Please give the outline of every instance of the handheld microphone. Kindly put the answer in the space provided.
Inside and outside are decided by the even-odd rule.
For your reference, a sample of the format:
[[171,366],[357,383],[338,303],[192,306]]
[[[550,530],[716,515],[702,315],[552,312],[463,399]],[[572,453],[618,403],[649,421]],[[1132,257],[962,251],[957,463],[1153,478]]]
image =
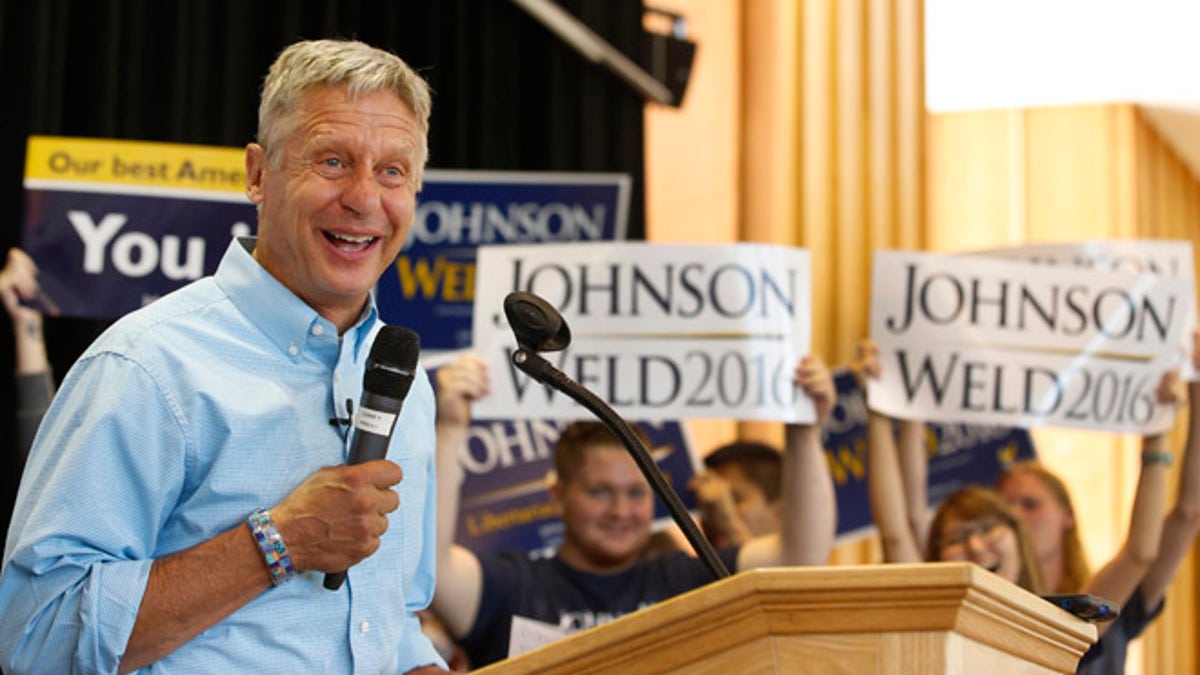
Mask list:
[[[384,326],[377,335],[367,357],[361,401],[353,420],[352,439],[347,464],[353,465],[385,457],[392,433],[404,400],[413,382],[419,354],[419,336],[415,331],[399,326]],[[339,590],[346,577],[346,571],[326,573],[324,587],[330,590]]]

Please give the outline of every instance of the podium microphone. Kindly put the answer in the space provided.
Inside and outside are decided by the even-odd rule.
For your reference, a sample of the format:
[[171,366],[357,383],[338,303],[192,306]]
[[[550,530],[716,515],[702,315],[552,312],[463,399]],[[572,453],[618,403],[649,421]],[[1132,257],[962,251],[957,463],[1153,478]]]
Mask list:
[[571,341],[570,330],[559,312],[541,297],[528,292],[513,291],[504,298],[504,310],[519,347],[511,356],[513,364],[532,378],[565,394],[595,414],[623,443],[698,555],[716,580],[729,576],[729,572],[707,539],[687,512],[686,508],[628,422],[616,414],[607,403],[541,357],[537,352],[563,350]]
[[[419,336],[415,331],[399,326],[384,326],[377,335],[367,358],[361,400],[353,420],[352,439],[347,464],[353,465],[385,457],[392,433],[404,400],[413,382],[419,354]],[[346,577],[346,571],[326,573],[323,586],[330,590],[339,590]]]

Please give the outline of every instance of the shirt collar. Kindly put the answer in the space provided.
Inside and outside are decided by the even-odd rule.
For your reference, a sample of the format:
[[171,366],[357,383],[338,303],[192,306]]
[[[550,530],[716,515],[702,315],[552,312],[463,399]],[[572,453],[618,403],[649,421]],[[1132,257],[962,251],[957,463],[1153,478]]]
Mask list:
[[[256,242],[256,237],[236,237],[230,244],[214,275],[214,279],[244,316],[269,338],[280,350],[295,359],[301,355],[308,336],[315,326],[320,325],[323,331],[336,331],[337,327],[323,317],[270,274],[252,255]],[[354,352],[357,358],[370,343],[378,322],[378,313],[373,292],[355,324],[343,336],[354,338]]]

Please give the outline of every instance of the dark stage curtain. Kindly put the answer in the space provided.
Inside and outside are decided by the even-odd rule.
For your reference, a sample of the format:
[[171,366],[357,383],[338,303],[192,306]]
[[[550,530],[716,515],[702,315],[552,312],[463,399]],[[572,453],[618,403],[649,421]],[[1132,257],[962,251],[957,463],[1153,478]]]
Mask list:
[[[3,228],[3,252],[20,241],[25,140],[28,135],[57,135],[241,146],[255,138],[258,87],[269,64],[283,46],[298,39],[329,37],[356,38],[395,52],[428,77],[435,94],[430,138],[431,168],[625,172],[633,176],[629,235],[643,237],[643,100],[608,71],[585,60],[509,0],[331,0],[306,2],[287,0],[0,0],[0,70],[6,90],[1,193],[9,225]],[[626,54],[637,55],[642,33],[642,0],[558,0],[561,5]],[[50,319],[46,327],[50,356],[59,377],[104,325],[86,320]],[[5,377],[3,494],[2,522],[6,525],[19,474],[11,414],[14,396],[10,377]],[[3,312],[0,369],[12,373],[11,328]]]

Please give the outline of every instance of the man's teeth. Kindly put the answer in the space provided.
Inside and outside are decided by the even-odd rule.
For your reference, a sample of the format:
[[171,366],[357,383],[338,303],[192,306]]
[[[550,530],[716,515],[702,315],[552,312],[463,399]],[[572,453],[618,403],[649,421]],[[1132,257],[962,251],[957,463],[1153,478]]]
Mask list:
[[371,236],[353,236],[330,233],[329,237],[339,240],[355,244],[361,244],[368,243],[375,238]]

